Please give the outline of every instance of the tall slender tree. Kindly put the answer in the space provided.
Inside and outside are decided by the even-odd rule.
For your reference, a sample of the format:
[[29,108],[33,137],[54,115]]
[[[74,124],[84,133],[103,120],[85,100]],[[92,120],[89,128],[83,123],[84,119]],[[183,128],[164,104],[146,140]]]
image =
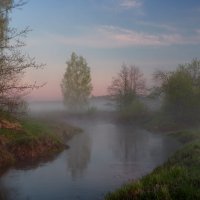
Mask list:
[[88,99],[90,95],[92,90],[91,77],[90,72],[90,68],[87,63],[85,59],[81,56],[75,55],[77,54],[73,52],[71,55],[71,59],[67,62],[67,68],[61,83],[61,88],[64,100],[65,105],[70,109],[73,111],[75,111],[82,108],[88,103]]
[[[0,47],[1,47],[5,46],[6,38],[7,29],[8,21],[8,14],[9,8],[10,8],[12,4],[12,0],[1,0],[0,3]],[[2,52],[2,48],[0,48],[1,54]]]

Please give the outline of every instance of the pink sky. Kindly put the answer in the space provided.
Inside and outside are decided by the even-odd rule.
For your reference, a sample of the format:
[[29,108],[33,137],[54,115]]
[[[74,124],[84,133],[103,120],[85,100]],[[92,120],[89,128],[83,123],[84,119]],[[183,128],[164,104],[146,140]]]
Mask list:
[[[33,100],[62,100],[62,95],[60,85],[60,83],[64,73],[59,72],[52,74],[54,73],[50,73],[46,76],[42,75],[42,72],[37,72],[31,73],[27,76],[30,78],[26,80],[30,81],[34,81],[34,80],[37,76],[37,81],[39,78],[38,84],[46,82],[45,86],[36,90],[32,91],[31,94],[28,95],[28,99]],[[96,70],[96,71],[91,73],[92,79],[93,90],[92,91],[92,95],[97,96],[106,95],[107,93],[107,88],[110,84],[112,79],[112,75],[110,71],[106,72],[100,70]],[[46,77],[46,81],[43,81],[45,78]],[[113,72],[113,76],[115,75]],[[40,78],[41,75],[41,80]]]
[[93,95],[103,95],[107,94],[107,88],[111,82],[113,76],[118,73],[122,64],[135,65],[143,71],[146,77],[150,78],[155,69],[159,69],[168,70],[176,68],[179,64],[183,64],[190,61],[194,58],[199,58],[200,46],[200,28],[199,24],[200,14],[199,9],[200,5],[199,1],[195,0],[188,1],[184,0],[180,3],[174,0],[162,1],[157,1],[152,4],[147,0],[105,0],[107,1],[88,0],[48,1],[48,10],[45,1],[30,0],[21,10],[15,9],[11,14],[11,25],[21,31],[28,25],[32,31],[28,34],[26,39],[24,39],[27,45],[25,50],[31,57],[35,57],[38,63],[47,63],[43,71],[29,72],[25,79],[30,82],[47,83],[45,87],[33,92],[28,98],[38,100],[62,100],[60,84],[66,68],[66,62],[73,51],[85,58],[90,66],[93,86]]

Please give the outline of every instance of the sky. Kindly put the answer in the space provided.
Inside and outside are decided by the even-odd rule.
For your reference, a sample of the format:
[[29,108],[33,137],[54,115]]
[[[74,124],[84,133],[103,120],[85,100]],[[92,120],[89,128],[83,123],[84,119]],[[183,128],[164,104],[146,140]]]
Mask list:
[[188,63],[194,58],[200,59],[200,0],[105,0],[28,0],[27,4],[20,9],[15,9],[11,14],[11,26],[15,27],[20,30],[28,26],[32,31],[28,33],[27,38],[25,38],[26,46],[23,50],[36,59],[38,63],[43,63],[47,65],[42,69],[28,72],[24,81],[37,81],[38,84],[46,83],[45,87],[33,92],[28,96],[32,100],[62,100],[60,84],[67,66],[66,61],[70,59],[71,52],[75,52],[85,58],[91,70],[93,88],[92,95],[105,95],[113,77],[118,73],[122,64],[133,65],[139,67],[144,74],[148,86],[152,85],[152,74],[156,69],[167,70],[173,70],[180,64]]

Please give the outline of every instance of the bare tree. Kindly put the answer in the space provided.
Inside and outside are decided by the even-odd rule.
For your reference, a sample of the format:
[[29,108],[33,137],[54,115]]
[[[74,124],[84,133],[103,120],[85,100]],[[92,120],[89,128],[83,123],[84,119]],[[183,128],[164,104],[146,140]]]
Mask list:
[[143,75],[143,74],[138,67],[137,67],[133,65],[129,67],[129,76],[130,82],[129,80],[130,84],[129,82],[130,87],[129,85],[131,91],[133,91],[136,95],[140,95],[144,94],[145,90],[145,81]]
[[129,105],[136,97],[136,96],[144,94],[145,90],[145,81],[143,77],[143,73],[140,70],[140,69],[133,65],[129,67],[124,64],[123,64],[119,73],[118,72],[118,76],[113,78],[111,85],[108,87],[108,91],[111,96],[117,103],[119,107],[123,107],[125,105]]
[[25,45],[23,41],[23,37],[25,37],[29,31],[28,27],[21,31],[18,31],[17,29],[9,27],[9,20],[8,16],[10,12],[13,8],[18,8],[25,4],[23,1],[19,1],[15,2],[11,0],[0,0],[0,26],[1,30],[0,35],[0,110],[4,110],[12,112],[17,110],[24,102],[22,98],[34,89],[41,87],[43,85],[37,85],[36,82],[32,83],[27,82],[23,82],[23,78],[26,73],[28,69],[32,68],[37,69],[43,66],[36,63],[34,58],[30,58],[27,54],[22,54],[22,47]]

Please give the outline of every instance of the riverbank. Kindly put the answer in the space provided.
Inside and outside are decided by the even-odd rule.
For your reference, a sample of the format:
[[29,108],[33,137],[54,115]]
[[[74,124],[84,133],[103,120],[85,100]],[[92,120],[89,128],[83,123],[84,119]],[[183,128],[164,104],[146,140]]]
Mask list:
[[107,194],[105,198],[107,200],[126,200],[159,199],[161,200],[166,199],[170,199],[174,200],[179,199],[200,199],[200,150],[200,131],[182,131],[170,134],[175,137],[185,144],[180,150],[179,150],[163,165],[157,168],[150,174],[144,177],[137,181],[128,183],[116,191],[112,193]]
[[[0,130],[0,169],[2,170],[21,162],[37,161],[37,160],[60,152],[66,148],[68,148],[67,141],[77,133],[81,130],[65,124],[51,123],[37,120],[33,119],[29,119],[17,120],[12,118],[10,119],[2,119],[2,124],[4,123]],[[7,124],[8,127],[3,127]]]

